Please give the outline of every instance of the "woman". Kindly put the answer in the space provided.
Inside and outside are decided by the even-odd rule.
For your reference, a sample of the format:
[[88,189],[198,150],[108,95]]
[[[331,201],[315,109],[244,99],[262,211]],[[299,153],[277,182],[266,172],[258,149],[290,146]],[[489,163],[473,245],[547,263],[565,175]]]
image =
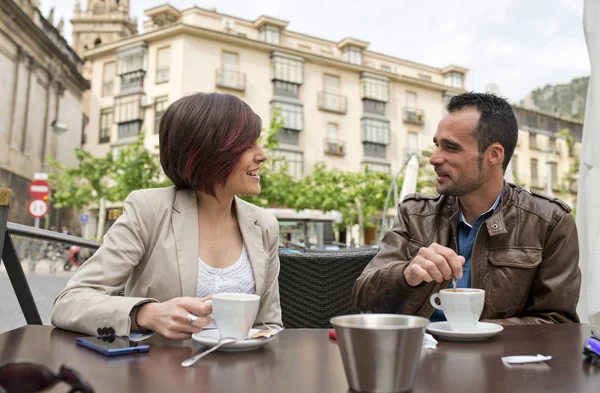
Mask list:
[[[246,103],[231,95],[198,93],[178,100],[168,107],[161,120],[159,131],[160,160],[163,169],[175,187],[141,190],[131,193],[125,201],[122,215],[105,235],[103,245],[76,273],[55,300],[52,321],[55,326],[92,335],[114,334],[124,336],[136,331],[155,332],[168,339],[187,339],[210,323],[211,305],[204,302],[213,294],[223,292],[255,293],[261,296],[260,306],[255,325],[282,324],[278,284],[279,263],[278,252],[278,223],[274,216],[240,199],[236,195],[257,195],[261,192],[259,168],[267,158],[257,141],[262,127],[261,120]],[[116,296],[123,287],[125,296]]]

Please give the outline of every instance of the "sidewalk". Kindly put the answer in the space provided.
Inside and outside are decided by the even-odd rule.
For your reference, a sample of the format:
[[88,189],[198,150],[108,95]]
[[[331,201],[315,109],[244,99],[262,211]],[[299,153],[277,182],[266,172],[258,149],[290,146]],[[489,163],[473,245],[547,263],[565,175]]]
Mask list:
[[[51,261],[47,259],[36,260],[33,264],[28,260],[22,260],[21,265],[26,275],[34,274],[37,275],[50,275],[71,277],[74,273],[78,267],[72,267],[70,271],[64,271],[63,266],[65,260],[58,260],[54,262],[54,266],[51,265]],[[6,269],[3,262],[0,266],[0,274],[6,275]]]
[[[63,262],[55,262],[56,266],[56,272],[51,274],[49,260],[45,259],[37,262],[34,267],[34,272],[30,274],[30,267],[28,261],[23,261],[22,266],[25,273],[43,323],[50,324],[52,306],[54,299],[66,285],[68,281],[75,271],[75,267],[68,272],[63,271]],[[0,266],[0,333],[17,328],[26,324],[24,317],[3,263]]]

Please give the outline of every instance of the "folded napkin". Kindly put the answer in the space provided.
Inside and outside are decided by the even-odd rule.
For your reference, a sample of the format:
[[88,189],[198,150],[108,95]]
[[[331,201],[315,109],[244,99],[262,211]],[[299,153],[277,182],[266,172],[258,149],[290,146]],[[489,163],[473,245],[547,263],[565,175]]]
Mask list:
[[[423,337],[422,344],[422,348],[427,349],[436,349],[438,341],[433,338],[433,336],[425,332]],[[335,329],[331,329],[330,331],[329,329],[329,337],[332,339],[336,340],[337,338],[336,334]]]

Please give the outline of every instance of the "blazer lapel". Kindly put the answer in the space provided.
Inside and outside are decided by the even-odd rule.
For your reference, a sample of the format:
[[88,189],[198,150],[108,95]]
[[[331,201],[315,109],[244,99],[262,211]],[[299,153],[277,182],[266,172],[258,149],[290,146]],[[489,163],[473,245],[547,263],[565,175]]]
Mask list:
[[266,271],[266,264],[268,260],[268,256],[263,243],[261,227],[257,223],[257,221],[251,209],[250,209],[236,197],[235,202],[238,222],[242,235],[244,244],[246,248],[251,264],[255,280],[256,290],[256,294],[261,295],[264,291]]
[[193,190],[185,189],[181,189],[177,191],[173,207],[172,223],[177,249],[177,257],[181,282],[182,296],[192,297],[196,297],[196,291],[198,271],[198,220],[196,196]]

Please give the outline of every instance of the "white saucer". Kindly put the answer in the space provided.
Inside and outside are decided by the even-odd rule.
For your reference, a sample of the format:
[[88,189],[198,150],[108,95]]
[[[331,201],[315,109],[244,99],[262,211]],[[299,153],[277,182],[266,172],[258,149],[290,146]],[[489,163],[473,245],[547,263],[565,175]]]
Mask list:
[[[227,351],[231,352],[240,351],[248,351],[257,349],[272,341],[277,336],[275,335],[268,338],[253,339],[239,340],[222,346],[216,351]],[[192,339],[209,348],[211,348],[219,342],[220,334],[218,329],[208,329],[192,335]],[[249,335],[254,334],[260,331],[259,329],[251,329]]]
[[441,338],[459,341],[473,341],[482,340],[495,335],[504,330],[502,326],[494,323],[478,322],[477,326],[475,331],[454,331],[450,330],[449,325],[447,321],[442,321],[438,322],[431,322],[427,327],[428,332]]

